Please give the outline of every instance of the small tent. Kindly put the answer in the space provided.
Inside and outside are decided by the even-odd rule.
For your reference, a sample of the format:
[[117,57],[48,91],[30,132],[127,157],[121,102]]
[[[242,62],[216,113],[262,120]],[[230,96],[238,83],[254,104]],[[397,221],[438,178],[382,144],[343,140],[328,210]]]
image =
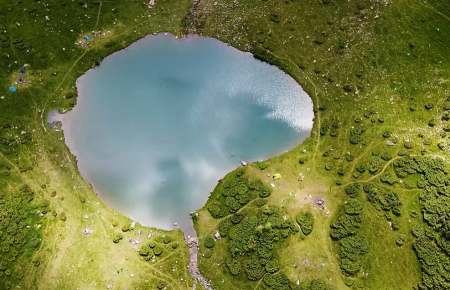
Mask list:
[[273,178],[274,180],[279,179],[281,178],[281,174],[277,173],[273,176]]
[[9,88],[10,92],[14,92],[18,89],[14,86],[12,86]]
[[20,74],[24,74],[25,72],[25,67],[22,67],[20,70]]
[[89,37],[88,36],[84,36],[84,38],[85,40],[89,40]]

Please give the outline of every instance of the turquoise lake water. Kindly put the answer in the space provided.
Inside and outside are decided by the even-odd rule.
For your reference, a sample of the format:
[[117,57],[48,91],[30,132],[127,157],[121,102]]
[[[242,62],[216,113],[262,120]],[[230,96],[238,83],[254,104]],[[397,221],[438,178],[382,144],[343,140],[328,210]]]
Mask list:
[[106,204],[136,221],[148,226],[172,230],[174,222],[186,231],[192,226],[188,213],[202,207],[219,179],[238,166],[241,160],[250,161],[266,159],[296,146],[311,133],[313,114],[313,106],[310,98],[294,80],[278,69],[253,58],[251,54],[241,52],[217,40],[193,36],[179,40],[172,36],[157,35],[148,37],[105,59],[99,67],[90,70],[77,81],[79,93],[77,104],[73,110],[62,116],[63,128],[68,146],[73,154],[77,156],[79,170],[84,178],[92,184],[95,191]]

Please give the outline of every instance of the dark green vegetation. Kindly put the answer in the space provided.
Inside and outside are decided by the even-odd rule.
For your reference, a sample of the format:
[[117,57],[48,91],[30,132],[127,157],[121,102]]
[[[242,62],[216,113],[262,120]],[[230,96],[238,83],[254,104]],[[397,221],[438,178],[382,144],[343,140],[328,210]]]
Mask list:
[[[299,285],[316,279],[335,289],[449,289],[449,218],[447,192],[450,104],[450,7],[447,1],[327,1],[278,1],[270,0],[228,1],[203,0],[196,8],[195,17],[186,17],[185,26],[198,33],[218,38],[240,49],[252,52],[256,58],[279,67],[301,84],[314,101],[315,119],[311,137],[294,150],[265,162],[264,172],[257,163],[247,167],[249,179],[260,179],[267,187],[272,181],[265,175],[280,172],[284,178],[276,182],[271,194],[267,199],[268,206],[278,206],[287,216],[296,217],[300,211],[312,213],[315,228],[307,237],[301,232],[297,233],[300,239],[289,236],[276,253],[279,271],[290,281],[299,280]],[[249,285],[248,279],[233,260],[229,259],[228,239],[217,241],[210,259],[200,259],[202,272],[217,289],[232,289],[234,285]],[[225,216],[211,218],[204,207],[196,224],[199,236],[207,236],[232,226]],[[243,289],[264,289],[270,287],[289,290],[288,283],[269,284],[262,278]],[[259,209],[251,202],[239,207],[239,212],[256,213]],[[318,197],[325,197],[324,209],[320,210],[313,201]],[[213,194],[206,207],[210,206],[217,196]]]
[[0,238],[1,242],[0,269],[0,285],[8,290],[12,285],[18,284],[23,277],[25,273],[16,266],[25,261],[31,261],[35,267],[39,266],[40,262],[37,258],[33,258],[33,252],[38,249],[41,244],[41,233],[38,229],[46,222],[48,215],[51,219],[55,219],[54,215],[50,217],[49,201],[44,201],[41,203],[33,202],[34,194],[27,185],[20,187],[17,193],[6,196],[0,193]]
[[[180,231],[160,232],[138,225],[131,227],[131,221],[109,209],[99,201],[89,185],[79,176],[76,166],[76,160],[67,149],[59,126],[53,129],[46,127],[46,116],[49,111],[55,109],[65,112],[74,106],[77,100],[76,79],[90,68],[99,65],[103,58],[150,33],[168,31],[180,36],[181,22],[191,5],[190,1],[162,1],[149,11],[147,7],[148,3],[127,0],[123,1],[2,1],[0,3],[0,283],[0,289],[86,289],[95,286],[104,289],[110,284],[115,289],[157,289],[157,285],[172,289],[192,289],[193,283],[187,269],[188,251]],[[129,242],[130,238],[145,243],[150,229],[155,237],[170,236],[170,242],[166,237],[153,252],[161,254],[154,263],[141,260],[150,255],[150,247],[147,256],[140,256],[135,254],[139,247]],[[9,93],[9,86],[17,86],[17,92]],[[20,69],[28,63],[24,74],[20,74]],[[89,36],[90,41],[84,41],[83,36]]]
[[314,220],[313,215],[309,212],[302,212],[297,215],[296,220],[299,225],[301,230],[303,234],[308,235],[312,232],[313,228]]

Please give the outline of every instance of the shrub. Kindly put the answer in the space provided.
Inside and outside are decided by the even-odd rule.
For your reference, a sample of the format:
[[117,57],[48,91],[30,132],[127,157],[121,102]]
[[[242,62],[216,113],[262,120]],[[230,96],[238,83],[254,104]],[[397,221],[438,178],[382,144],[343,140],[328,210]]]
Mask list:
[[345,214],[350,215],[358,215],[362,212],[363,208],[363,206],[361,202],[356,199],[352,199],[345,205],[344,210]]
[[119,233],[113,236],[113,242],[115,243],[119,243],[120,240],[123,239],[123,235]]
[[245,269],[246,275],[248,280],[252,281],[256,281],[260,280],[263,276],[265,271],[260,262],[258,259],[257,259],[254,258],[246,262]]
[[448,101],[446,101],[443,105],[443,109],[447,111],[450,110],[450,102]]
[[64,212],[63,212],[59,215],[59,219],[62,221],[66,221],[66,216]]
[[163,289],[166,285],[165,284],[163,281],[158,281],[156,285],[159,290]]
[[345,169],[343,168],[339,168],[337,171],[338,174],[342,176],[345,174]]
[[334,165],[332,164],[334,163],[329,162],[325,164],[325,169],[329,171],[330,170],[332,169]]
[[236,276],[239,275],[241,268],[241,266],[238,260],[236,259],[231,258],[233,257],[228,257],[226,260],[226,264],[232,275]]
[[394,230],[398,230],[400,227],[400,223],[398,221],[394,220],[392,223],[392,229]]
[[434,105],[433,104],[428,102],[429,103],[427,103],[424,105],[425,109],[430,110],[432,109]]
[[413,182],[408,180],[404,182],[403,183],[404,187],[407,189],[413,189],[415,186]]
[[349,153],[346,157],[346,159],[349,163],[350,162],[354,160],[354,157],[351,155]]
[[204,246],[207,248],[213,248],[215,244],[215,241],[213,237],[209,236],[205,238],[204,242]]
[[380,151],[376,149],[377,150],[372,151],[371,155],[372,154],[374,156],[379,156],[380,155]]
[[303,157],[299,158],[299,164],[303,165],[303,164],[307,162],[307,158],[306,157]]
[[383,137],[385,138],[389,138],[391,135],[392,134],[388,131],[386,131],[383,133]]
[[412,149],[413,145],[412,142],[405,142],[404,145],[405,148],[408,149]]
[[257,190],[258,191],[262,189],[263,187],[264,186],[262,181],[258,179],[254,179],[249,183],[248,187],[253,190]]
[[122,226],[121,230],[124,232],[130,231],[130,225],[126,225]]
[[437,122],[433,119],[432,119],[428,122],[428,126],[430,127],[434,127],[436,123]]
[[381,159],[385,160],[383,161],[388,161],[392,159],[392,155],[390,153],[386,152],[385,152],[381,154]]
[[172,240],[172,239],[169,235],[165,235],[163,239],[163,241],[165,244],[169,244]]
[[300,225],[301,231],[304,233],[302,234],[309,235],[312,231],[313,229],[314,219],[311,213],[309,212],[301,212],[297,215],[296,219],[297,223]]
[[227,236],[229,231],[233,225],[229,220],[222,220],[219,224],[219,232],[222,237],[226,237]]
[[153,250],[153,252],[155,256],[160,256],[163,252],[164,250],[161,246],[157,245],[156,245]]
[[179,245],[179,243],[177,242],[171,244],[172,249],[177,249]]
[[359,183],[354,183],[345,187],[345,190],[346,194],[353,198],[357,196],[360,190],[360,186]]
[[146,246],[142,246],[139,251],[139,255],[142,256],[149,256],[150,252],[150,249]]
[[254,202],[255,206],[260,207],[261,207],[267,204],[267,200],[263,199],[258,199]]
[[388,172],[383,173],[380,178],[381,181],[389,184],[392,185],[397,182],[397,178],[396,175],[388,171]]
[[241,167],[237,169],[235,174],[236,174],[237,177],[243,176],[245,174],[246,170],[246,169],[245,167]]
[[267,187],[268,186],[263,186],[260,192],[259,191],[259,195],[261,198],[265,198],[269,196],[270,196],[271,192],[271,188]]
[[279,268],[278,261],[276,260],[271,260],[267,262],[265,266],[265,270],[269,273],[273,273],[271,274],[278,272]]
[[154,241],[152,241],[149,243],[149,247],[151,248],[155,248],[156,244]]
[[398,246],[402,246],[405,241],[406,237],[402,235],[400,236],[395,240],[397,241],[395,241]]
[[267,162],[257,162],[257,165],[260,170],[265,170],[268,166]]
[[117,220],[113,220],[112,223],[113,226],[116,227],[117,227],[119,223],[118,222]]

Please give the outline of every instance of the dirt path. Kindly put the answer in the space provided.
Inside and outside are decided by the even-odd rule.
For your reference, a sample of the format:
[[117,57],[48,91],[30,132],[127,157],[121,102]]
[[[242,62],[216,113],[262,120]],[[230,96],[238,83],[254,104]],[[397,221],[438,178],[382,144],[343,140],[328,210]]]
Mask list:
[[[193,278],[201,283],[206,290],[214,290],[209,284],[205,278],[203,277],[198,269],[197,259],[198,251],[198,246],[197,248],[198,240],[197,235],[195,231],[193,235],[189,237],[186,237],[185,239],[187,243],[192,245],[189,249],[189,272],[192,278]],[[195,290],[195,283],[193,289],[194,290]]]

